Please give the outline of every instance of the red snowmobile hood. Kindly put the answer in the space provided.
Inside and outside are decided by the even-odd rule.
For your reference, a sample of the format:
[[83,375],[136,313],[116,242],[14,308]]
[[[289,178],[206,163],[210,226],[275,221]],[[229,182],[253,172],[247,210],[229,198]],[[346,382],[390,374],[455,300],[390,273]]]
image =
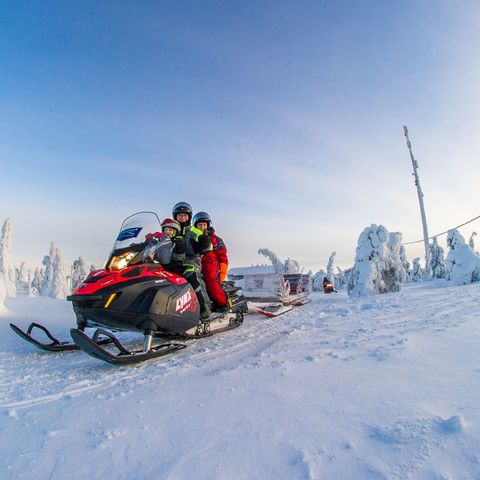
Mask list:
[[130,280],[143,278],[147,279],[156,278],[165,279],[177,285],[181,285],[187,283],[186,279],[163,269],[160,265],[147,264],[145,265],[136,265],[116,271],[98,270],[91,272],[86,279],[77,286],[72,293],[72,295],[91,295],[108,286],[112,286]]

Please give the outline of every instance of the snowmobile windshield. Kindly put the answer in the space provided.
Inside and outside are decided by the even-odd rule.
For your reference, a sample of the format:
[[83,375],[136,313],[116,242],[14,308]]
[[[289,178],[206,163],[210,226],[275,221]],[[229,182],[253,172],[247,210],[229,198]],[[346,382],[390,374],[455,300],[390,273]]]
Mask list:
[[157,215],[153,212],[140,212],[126,218],[122,224],[121,228],[114,245],[113,250],[122,249],[137,244],[143,244],[146,239],[146,235],[150,233],[161,232],[161,223]]
[[169,237],[165,235],[158,243],[155,247],[154,254],[154,259],[163,265],[169,264],[171,260],[172,251],[174,247],[173,243]]
[[106,270],[118,270],[144,261],[144,249],[149,245],[146,241],[146,235],[150,233],[161,232],[161,224],[157,215],[153,212],[140,212],[126,218],[123,222],[106,266]]

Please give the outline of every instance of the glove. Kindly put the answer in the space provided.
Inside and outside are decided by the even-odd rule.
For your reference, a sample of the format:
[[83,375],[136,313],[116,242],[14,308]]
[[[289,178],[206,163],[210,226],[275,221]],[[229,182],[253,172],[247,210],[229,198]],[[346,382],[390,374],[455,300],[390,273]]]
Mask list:
[[145,235],[146,240],[150,240],[163,238],[163,236],[164,236],[162,232],[155,232],[153,233],[149,233]]
[[211,240],[211,234],[210,236],[206,230],[198,239],[198,242],[199,248],[202,253],[211,250],[211,245],[212,247]]
[[228,270],[228,264],[224,263],[220,263],[219,266],[219,282],[222,283],[226,279]]
[[172,239],[173,245],[174,243],[174,247],[173,251],[177,254],[182,254],[186,253],[185,239],[181,236],[177,236]]

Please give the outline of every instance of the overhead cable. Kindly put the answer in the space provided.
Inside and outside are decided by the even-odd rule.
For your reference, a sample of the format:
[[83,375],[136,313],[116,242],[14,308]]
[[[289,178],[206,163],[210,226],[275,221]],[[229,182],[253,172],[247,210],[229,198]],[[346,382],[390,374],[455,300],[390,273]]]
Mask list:
[[[432,236],[427,239],[430,240],[434,238],[445,234],[449,231],[455,229],[457,229],[474,221],[480,218],[480,215],[460,225],[447,230],[441,233]],[[424,242],[424,239],[423,239],[415,241],[402,243],[404,244],[402,245],[407,245],[419,243]]]

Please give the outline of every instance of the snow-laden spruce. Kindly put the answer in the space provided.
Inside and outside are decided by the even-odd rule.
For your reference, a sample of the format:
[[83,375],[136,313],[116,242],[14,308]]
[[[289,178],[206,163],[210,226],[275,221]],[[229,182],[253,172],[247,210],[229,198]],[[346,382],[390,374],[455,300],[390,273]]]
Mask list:
[[407,258],[405,248],[403,244],[401,244],[400,247],[400,251],[399,253],[401,262],[406,275],[405,279],[405,283],[409,281],[410,271],[410,264]]
[[40,287],[40,295],[59,299],[64,298],[68,295],[68,289],[64,272],[64,266],[61,251],[55,247],[54,243],[51,243],[49,255],[45,256],[43,260],[43,264],[45,267],[42,283]]
[[12,246],[11,238],[12,234],[12,221],[7,217],[2,227],[0,241],[0,280],[3,284],[2,289],[7,297],[13,297],[16,295],[15,278],[15,271],[10,259]]
[[30,286],[31,288],[31,293],[34,295],[40,295],[42,285],[44,276],[44,271],[40,268],[37,267],[35,270],[33,279]]
[[323,291],[323,281],[326,275],[325,271],[321,268],[318,272],[313,275],[312,280],[312,290],[315,291]]
[[413,282],[418,282],[422,281],[423,277],[423,270],[421,266],[420,259],[420,257],[417,257],[413,259],[412,264],[412,270],[410,274],[410,281]]
[[345,270],[340,269],[337,265],[337,273],[335,276],[335,281],[334,286],[337,291],[345,287],[348,283],[349,278],[352,270],[352,268],[349,268]]
[[444,255],[444,251],[442,247],[438,243],[437,237],[433,237],[433,241],[429,246],[432,278],[445,278],[446,274],[445,262]]
[[82,257],[80,257],[76,260],[75,260],[72,266],[71,289],[72,290],[86,278],[87,274],[87,268],[85,263]]
[[389,233],[385,226],[373,224],[369,227],[365,228],[359,237],[355,261],[349,280],[347,287],[348,295],[355,297],[398,291],[401,289],[403,267],[400,258],[400,254],[401,236],[394,236],[394,241],[391,246],[389,243]]
[[471,246],[465,243],[464,237],[455,229],[448,231],[447,238],[447,243],[449,250],[445,263],[446,265],[446,278],[456,284],[461,285],[480,281],[480,257],[472,251]]
[[474,233],[473,231],[469,240],[469,245],[472,251],[478,254],[479,253],[475,252],[475,243],[474,238],[477,234],[478,233],[474,231]]
[[[408,269],[406,269],[405,262],[406,259],[403,244],[402,234],[399,232],[389,232],[388,242],[391,258],[392,263],[396,265],[400,276],[399,279],[400,285],[406,282]],[[397,289],[400,290],[401,286]]]
[[26,263],[22,261],[20,267],[15,268],[15,282],[17,294],[30,294],[31,274],[29,270],[27,270]]
[[327,272],[326,276],[329,281],[334,285],[335,281],[334,268],[334,261],[336,254],[336,252],[332,252],[332,253],[329,258],[327,266]]
[[299,263],[295,260],[287,258],[283,263],[279,258],[274,252],[268,249],[259,249],[257,254],[263,255],[270,259],[276,273],[293,274],[300,273],[300,267]]

